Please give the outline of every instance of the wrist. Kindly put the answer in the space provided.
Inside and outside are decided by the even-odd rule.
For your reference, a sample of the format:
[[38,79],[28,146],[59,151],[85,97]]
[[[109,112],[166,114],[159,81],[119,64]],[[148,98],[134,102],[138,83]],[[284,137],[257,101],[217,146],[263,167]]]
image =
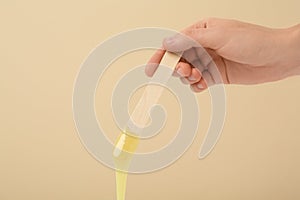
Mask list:
[[295,31],[294,29],[294,44],[296,47],[295,51],[296,57],[295,64],[296,66],[295,75],[300,75],[300,24],[299,24],[294,27]]
[[280,60],[278,63],[280,68],[282,68],[283,73],[282,73],[284,77],[282,78],[290,77],[288,76],[300,75],[300,24],[297,25],[283,30],[282,33],[282,48],[280,49],[280,53],[281,55],[279,56]]

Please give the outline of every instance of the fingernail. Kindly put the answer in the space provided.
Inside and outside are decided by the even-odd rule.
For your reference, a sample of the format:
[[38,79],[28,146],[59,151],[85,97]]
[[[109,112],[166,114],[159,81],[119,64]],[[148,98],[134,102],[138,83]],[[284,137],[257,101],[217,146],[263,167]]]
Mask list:
[[197,86],[199,89],[204,89],[204,86],[200,83],[198,83]]
[[179,67],[176,71],[179,75],[183,77],[184,75],[182,74],[184,74],[182,69],[180,68]]
[[191,81],[194,81],[197,80],[193,77],[191,76],[187,78]]

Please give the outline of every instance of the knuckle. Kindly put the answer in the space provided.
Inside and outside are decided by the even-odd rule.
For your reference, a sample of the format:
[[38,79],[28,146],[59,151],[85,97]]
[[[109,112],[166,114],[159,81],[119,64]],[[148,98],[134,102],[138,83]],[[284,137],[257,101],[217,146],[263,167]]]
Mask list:
[[205,21],[206,27],[205,28],[211,27],[215,25],[218,20],[218,18],[214,17],[207,17],[203,19]]

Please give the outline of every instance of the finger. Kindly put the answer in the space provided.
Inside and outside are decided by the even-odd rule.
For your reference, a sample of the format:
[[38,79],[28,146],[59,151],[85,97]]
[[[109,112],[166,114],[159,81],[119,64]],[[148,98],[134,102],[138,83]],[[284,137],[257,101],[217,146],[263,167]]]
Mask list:
[[190,86],[190,88],[193,90],[191,91],[197,92],[201,92],[205,90],[206,88],[207,90],[207,86],[203,78],[202,77],[200,81],[195,83]]
[[229,82],[226,79],[226,72],[224,64],[221,65],[220,60],[216,60],[216,62],[218,61],[219,63],[219,67],[217,67],[217,64],[213,61],[207,65],[208,69],[207,69],[213,79],[215,84],[219,84]]
[[182,56],[183,59],[189,63],[193,63],[194,61],[199,59],[194,49],[195,48],[191,48],[185,51],[184,52]]
[[201,72],[207,69],[203,64],[202,66],[202,62],[201,64],[200,60],[195,60],[192,64],[193,67],[197,69],[198,69],[199,72]]
[[185,77],[180,77],[181,82],[186,85],[189,85],[190,83],[190,81]]
[[176,77],[180,77],[180,75],[175,71],[177,70],[174,70],[172,76]]
[[197,56],[198,58],[199,61],[200,59],[202,66],[203,64],[203,67],[207,68],[207,65],[211,62],[212,58],[209,53],[212,52],[214,52],[214,50],[207,49],[200,47],[196,47],[198,48],[194,48]]
[[207,87],[211,86],[215,84],[215,82],[209,71],[206,70],[202,72],[202,77],[204,80]]
[[179,62],[176,67],[176,73],[181,77],[189,77],[191,74],[192,70],[192,66],[189,64],[185,62]]
[[188,78],[190,84],[193,84],[200,81],[201,77],[201,74],[197,68],[192,68],[191,74]]
[[209,55],[204,48],[200,47],[198,48],[192,48],[184,52],[182,56],[182,59],[186,61],[192,65],[193,67],[198,68],[200,72],[206,69],[207,69],[206,64],[205,63],[209,60],[210,62],[212,58]]
[[163,47],[167,50],[173,52],[182,52],[187,50],[191,48],[192,47],[197,45],[197,42],[188,37],[186,34],[182,33],[179,33],[175,35],[164,39],[163,42]]
[[159,65],[159,64],[161,61],[166,51],[162,49],[160,49],[155,52],[155,53],[150,59],[147,64],[145,68],[145,74],[150,77],[152,77]]

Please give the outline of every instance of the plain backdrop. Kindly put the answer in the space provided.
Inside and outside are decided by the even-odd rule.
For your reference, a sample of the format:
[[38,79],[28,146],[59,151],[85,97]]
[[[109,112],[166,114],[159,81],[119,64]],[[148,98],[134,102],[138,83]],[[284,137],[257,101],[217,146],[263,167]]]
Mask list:
[[[115,189],[114,172],[93,159],[83,147],[77,135],[72,116],[72,97],[73,85],[81,64],[93,48],[106,39],[114,34],[134,28],[147,26],[164,27],[179,30],[202,18],[211,16],[236,19],[272,27],[287,27],[300,22],[299,0],[236,0],[216,1],[190,0],[180,1],[136,0],[126,1],[98,0],[74,1],[1,0],[0,5],[0,164],[0,200],[83,200],[116,200]],[[201,120],[197,137],[189,150],[172,166],[154,173],[128,176],[127,200],[180,199],[233,200],[300,199],[300,125],[299,121],[300,103],[300,77],[294,77],[282,81],[254,86],[226,86],[227,100],[227,114],[223,133],[214,151],[205,160],[198,160],[198,151],[209,124],[211,108],[208,91],[197,95],[201,110]],[[96,105],[98,119],[104,126],[109,138],[113,139],[119,134],[113,122],[111,111],[107,105],[110,101],[108,95],[103,95],[111,90],[113,81],[133,66],[146,62],[153,51],[142,51],[133,53],[123,57],[114,63],[101,83],[101,93],[97,90]],[[154,150],[167,143],[173,135],[174,125],[179,123],[177,103],[172,95],[165,93],[161,100],[168,111],[168,118],[164,134],[143,142],[141,151]],[[135,99],[140,95],[138,90]]]

